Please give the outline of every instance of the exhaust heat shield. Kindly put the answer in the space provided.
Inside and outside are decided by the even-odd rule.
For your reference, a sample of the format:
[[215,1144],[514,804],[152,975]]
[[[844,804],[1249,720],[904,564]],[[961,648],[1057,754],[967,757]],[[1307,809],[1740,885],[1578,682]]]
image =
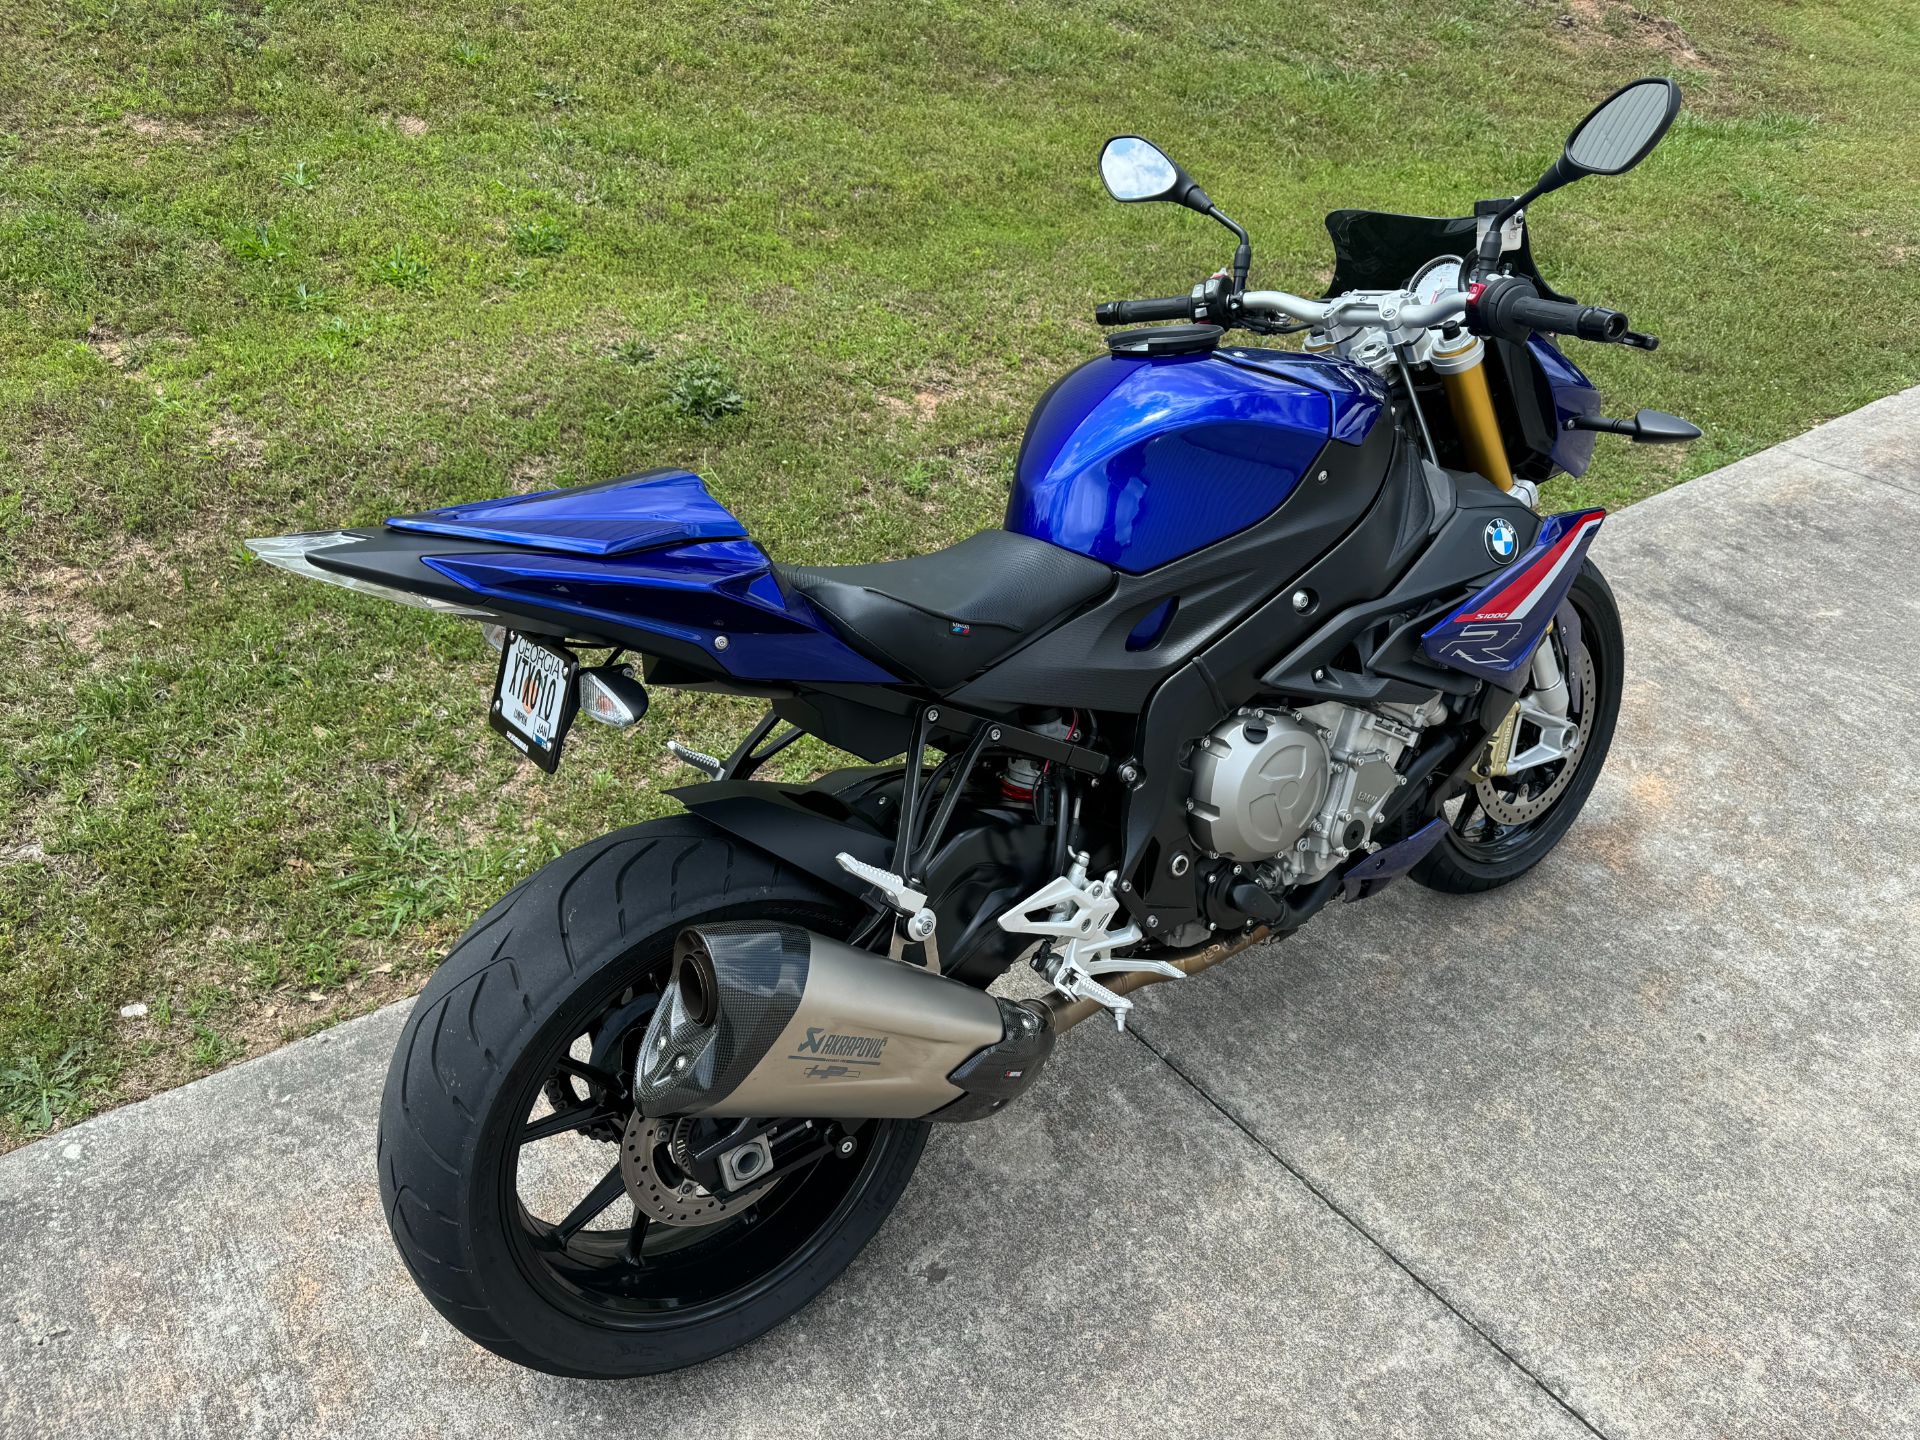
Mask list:
[[928,1118],[968,1121],[994,1112],[1029,1085],[1052,1050],[1054,1034],[1034,1010],[992,997],[959,982],[787,924],[721,923],[689,928],[678,937],[666,993],[646,1032],[636,1070],[635,1097],[644,1116],[693,1115],[813,1118]]

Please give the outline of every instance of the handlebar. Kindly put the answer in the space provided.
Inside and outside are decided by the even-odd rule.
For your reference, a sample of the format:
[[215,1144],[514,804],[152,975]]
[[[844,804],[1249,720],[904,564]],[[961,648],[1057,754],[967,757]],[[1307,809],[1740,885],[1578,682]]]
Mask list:
[[[1518,277],[1498,277],[1473,289],[1447,292],[1430,301],[1418,301],[1411,292],[1352,292],[1326,300],[1314,300],[1280,291],[1246,291],[1239,297],[1238,314],[1254,318],[1284,318],[1327,328],[1377,326],[1407,334],[1463,318],[1472,333],[1522,341],[1533,332],[1571,336],[1603,343],[1624,343],[1651,350],[1659,341],[1630,330],[1627,314],[1609,309],[1541,299],[1531,281]],[[1096,307],[1095,318],[1101,326],[1205,318],[1192,296],[1109,302]]]
[[1095,308],[1096,323],[1103,326],[1134,324],[1165,320],[1187,320],[1192,318],[1193,302],[1188,296],[1104,302]]
[[1427,303],[1414,300],[1410,292],[1373,293],[1357,292],[1318,302],[1285,292],[1271,291],[1248,291],[1241,297],[1242,310],[1250,314],[1284,317],[1317,325],[1362,326],[1379,325],[1415,332],[1462,316],[1470,297],[1467,291],[1448,292]]

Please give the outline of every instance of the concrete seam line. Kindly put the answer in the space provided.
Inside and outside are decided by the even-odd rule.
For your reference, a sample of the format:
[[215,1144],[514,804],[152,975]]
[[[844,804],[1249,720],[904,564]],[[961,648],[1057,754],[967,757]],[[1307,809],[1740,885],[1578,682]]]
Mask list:
[[1125,1031],[1157,1058],[1182,1081],[1367,1242],[1530,1381],[1539,1390],[1591,1434],[1604,1440],[1609,1438],[1577,1408],[1413,1268],[1255,1132],[1240,1117],[1212,1095],[1170,1057],[1145,1037],[1135,1025],[1129,1025]]
[[1819,455],[1799,449],[1797,440],[1783,441],[1780,447],[1795,457],[1873,483],[1877,483],[1910,494],[1920,493],[1914,488],[1895,480],[1870,474]]

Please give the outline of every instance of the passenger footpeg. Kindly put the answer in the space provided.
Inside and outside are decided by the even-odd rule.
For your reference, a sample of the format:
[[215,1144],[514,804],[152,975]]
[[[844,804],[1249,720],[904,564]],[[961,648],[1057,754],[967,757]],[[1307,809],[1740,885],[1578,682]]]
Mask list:
[[684,745],[676,739],[668,739],[666,749],[679,760],[704,774],[711,780],[720,780],[727,768],[722,760]]
[[[918,963],[938,974],[940,968],[937,949],[933,939],[937,926],[937,917],[927,904],[927,895],[910,886],[904,877],[863,862],[845,851],[834,856],[837,864],[849,874],[873,887],[903,919],[896,924],[892,958],[909,963]],[[917,952],[909,953],[909,946],[918,947]]]
[[1110,925],[1120,905],[1114,889],[1117,871],[1097,880],[1088,878],[1086,854],[1077,854],[1069,873],[1052,881],[999,917],[998,924],[1009,933],[1039,936],[1045,941],[1033,960],[1033,967],[1050,981],[1054,989],[1071,999],[1092,1000],[1113,1014],[1117,1029],[1124,1030],[1133,1001],[1098,983],[1094,976],[1125,972],[1148,972],[1170,979],[1185,979],[1183,972],[1168,962],[1112,956],[1113,950],[1142,941],[1145,934],[1132,921],[1117,929]]

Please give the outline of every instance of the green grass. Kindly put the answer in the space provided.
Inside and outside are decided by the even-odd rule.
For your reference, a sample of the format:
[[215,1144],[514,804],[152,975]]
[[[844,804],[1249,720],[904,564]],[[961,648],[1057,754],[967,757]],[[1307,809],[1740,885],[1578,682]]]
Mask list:
[[997,522],[1025,413],[1050,380],[1099,345],[1086,313],[1096,300],[1178,290],[1228,256],[1219,230],[1181,211],[1108,204],[1091,167],[1099,142],[1122,129],[1157,138],[1256,234],[1256,283],[1313,290],[1328,273],[1321,213],[1349,203],[1447,214],[1528,181],[1595,97],[1637,73],[1675,73],[1691,107],[1654,159],[1627,179],[1582,184],[1535,207],[1535,248],[1560,288],[1623,308],[1666,340],[1660,353],[1578,352],[1621,408],[1650,403],[1697,419],[1707,437],[1681,454],[1604,445],[1594,476],[1558,488],[1558,502],[1626,503],[1918,379],[1920,14],[1913,6],[1472,2],[1444,7],[1099,0],[1022,7],[928,3],[413,6],[20,0],[0,20],[0,690],[0,1143],[30,1135],[406,992],[461,923],[531,865],[598,832],[664,811],[662,735],[717,749],[744,714],[730,701],[664,697],[638,738],[583,732],[556,781],[517,763],[481,723],[491,657],[472,628],[286,578],[250,561],[240,539],[681,462],[700,470],[774,552],[796,561],[867,560],[920,550]]

